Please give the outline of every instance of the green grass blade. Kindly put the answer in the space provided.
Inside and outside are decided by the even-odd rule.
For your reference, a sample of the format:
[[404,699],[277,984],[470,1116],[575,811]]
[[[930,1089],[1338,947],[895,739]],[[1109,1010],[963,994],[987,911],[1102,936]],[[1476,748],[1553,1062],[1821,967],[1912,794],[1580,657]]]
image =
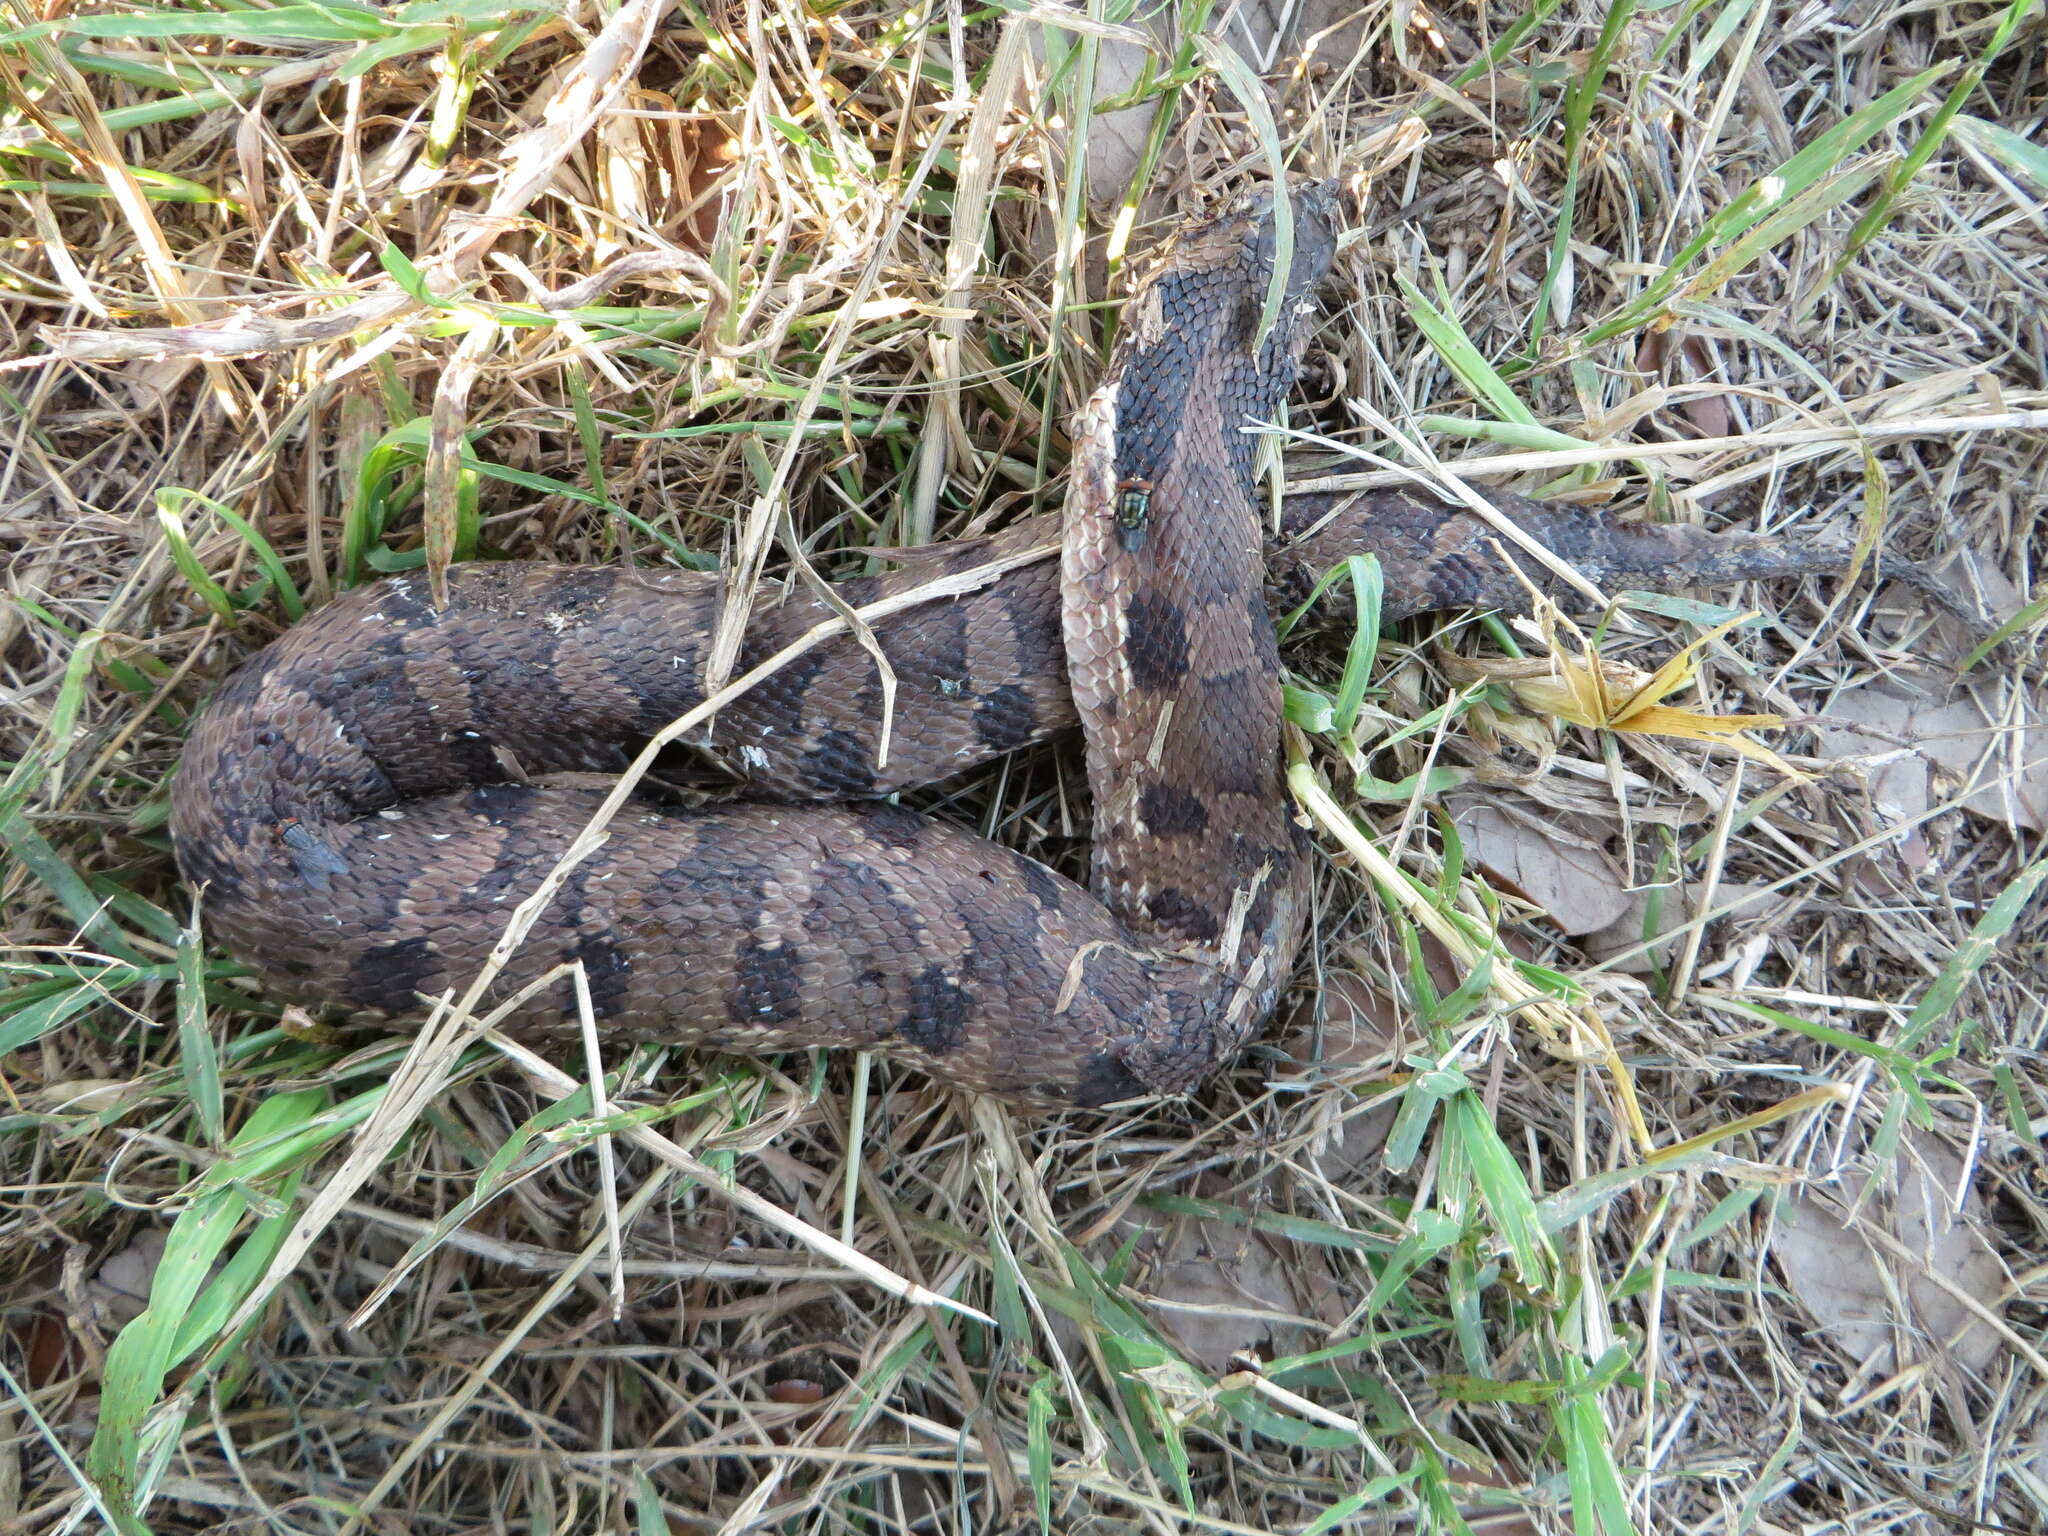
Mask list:
[[[1451,85],[1455,91],[1492,72],[1508,59],[1527,37],[1544,24],[1561,6],[1564,0],[1536,0],[1517,8],[1519,14],[1504,27],[1488,48],[1451,77]],[[1447,103],[1433,95],[1424,99],[1416,108],[1416,116],[1426,119]]]
[[[1411,279],[1397,271],[1396,281],[1406,299],[1411,320],[1464,385],[1502,420],[1528,429],[1539,425],[1532,411],[1488,360],[1450,312],[1431,301]],[[1570,446],[1582,447],[1575,439]]]
[[1568,1392],[1559,1405],[1558,1418],[1571,1494],[1574,1530],[1586,1536],[1633,1536],[1634,1526],[1628,1515],[1626,1493],[1614,1460],[1610,1436],[1599,1406],[1599,1398],[1581,1361],[1567,1360]]
[[1835,173],[1847,157],[1907,114],[1925,89],[1951,69],[1946,62],[1916,74],[1825,131],[1772,172],[1751,185],[1711,218],[1637,297],[1588,332],[1582,345],[1590,348],[1640,326],[1657,314],[1670,296],[1686,281],[1689,267],[1704,253],[1727,246],[1788,202]]
[[1376,556],[1369,554],[1347,557],[1344,567],[1355,597],[1357,613],[1333,710],[1333,728],[1341,738],[1350,739],[1371,681],[1373,667],[1377,657],[1384,600],[1384,573]]
[[1900,1045],[1910,1052],[1952,1011],[1964,985],[1995,954],[1998,942],[2007,936],[2048,875],[2048,859],[2041,859],[2024,869],[1978,918],[1966,940],[1956,949],[1909,1016]]
[[[1276,186],[1285,186],[1285,157],[1282,140],[1264,83],[1250,66],[1213,33],[1203,32],[1195,40],[1203,61],[1230,86],[1246,113]],[[1270,334],[1285,298],[1294,252],[1294,222],[1292,205],[1285,196],[1273,198],[1273,264],[1255,333],[1261,342]]]
[[174,8],[166,12],[131,12],[95,15],[73,15],[0,33],[0,41],[21,42],[48,36],[82,37],[118,41],[152,38],[216,38],[279,43],[344,43],[382,38],[392,27],[374,10],[335,3],[322,5],[284,5],[260,11],[211,12]]
[[19,811],[0,810],[0,842],[31,875],[52,892],[76,925],[81,939],[98,945],[117,958],[140,962],[139,954],[82,877]]
[[1435,1069],[1416,1073],[1403,1094],[1394,1124],[1389,1133],[1383,1155],[1383,1164],[1389,1172],[1398,1175],[1412,1167],[1430,1127],[1435,1124],[1444,1101],[1467,1089],[1468,1084],[1463,1074],[1453,1069]]
[[1958,115],[1950,125],[1951,134],[1981,153],[1997,161],[2007,170],[2030,181],[2043,193],[2048,193],[2048,146],[2029,139],[2000,124],[1969,115]]
[[1449,1102],[1446,1112],[1446,1136],[1460,1145],[1480,1198],[1491,1215],[1498,1241],[1503,1245],[1523,1283],[1534,1290],[1549,1292],[1553,1287],[1555,1257],[1545,1232],[1533,1193],[1524,1172],[1490,1120],[1478,1095],[1467,1091]]
[[180,935],[177,948],[177,975],[176,1010],[180,1039],[180,1063],[188,1095],[208,1147],[220,1147],[225,1137],[225,1113],[219,1060],[208,1025],[203,943],[200,934],[198,904],[195,900],[191,926]]
[[1763,254],[1860,194],[1877,173],[1872,167],[1857,167],[1822,179],[1776,205],[1685,282],[1682,295],[1674,304],[1688,306],[1717,291],[1742,271],[1747,270]]
[[160,513],[167,508],[175,515],[181,515],[184,506],[197,503],[215,515],[242,539],[278,594],[279,604],[288,619],[296,623],[307,611],[301,592],[275,548],[250,522],[224,503],[198,492],[179,487],[162,487],[156,492]]
[[[100,658],[106,634],[95,628],[77,636],[67,657],[65,671],[44,726],[30,751],[10,771],[0,787],[0,821],[20,810],[65,763],[76,738],[84,705],[88,679]],[[70,638],[68,629],[36,604],[22,603],[22,607],[47,622],[62,635]]]
[[266,1203],[272,1209],[237,1246],[233,1256],[216,1271],[194,1303],[172,1341],[169,1361],[173,1368],[213,1342],[269,1268],[291,1230],[296,1214],[292,1206],[305,1174],[301,1168],[286,1173],[274,1198]]
[[1001,1229],[991,1227],[988,1240],[993,1310],[1004,1344],[1021,1351],[1029,1349],[1033,1337],[1030,1316],[1023,1295],[1024,1281],[1015,1257]]
[[[247,1212],[250,1195],[233,1173],[237,1159],[229,1158],[208,1171],[200,1191],[172,1225],[151,1282],[149,1305],[142,1314],[126,1326],[109,1349],[104,1363],[98,1424],[86,1457],[86,1468],[117,1515],[139,1528],[145,1426],[160,1399],[166,1376],[179,1357],[182,1331],[214,1264]],[[325,1098],[310,1090],[263,1099],[231,1146],[257,1144],[304,1120]]]
[[1050,1430],[1055,1414],[1053,1384],[1049,1378],[1041,1378],[1029,1388],[1027,1415],[1027,1471],[1040,1530],[1046,1536],[1051,1534],[1052,1480],[1053,1460]]
[[80,984],[52,994],[29,998],[0,1011],[0,1057],[31,1044],[84,1009],[102,1000],[101,992],[88,985]]
[[1854,226],[1820,288],[1833,283],[1852,264],[1869,243],[1888,224],[1907,187],[1946,140],[1951,125],[2009,41],[2022,20],[2040,4],[2040,0],[2011,0],[1983,50],[1953,85],[1905,155],[1887,178],[1885,187]]
[[1567,91],[1564,110],[1565,124],[1564,155],[1566,168],[1546,270],[1540,283],[1526,331],[1526,352],[1532,361],[1536,356],[1546,327],[1554,293],[1568,261],[1582,166],[1594,108],[1635,9],[1635,0],[1610,0],[1600,34],[1581,72]]
[[[1568,451],[1586,448],[1586,441],[1535,422],[1474,420],[1426,413],[1417,418],[1417,426],[1427,434],[1456,436],[1536,451]],[[1503,380],[1499,387],[1514,398]],[[1516,398],[1516,408],[1527,414]]]
[[1250,1210],[1218,1200],[1168,1193],[1143,1196],[1137,1203],[1143,1208],[1169,1215],[1180,1215],[1237,1226],[1297,1242],[1343,1250],[1391,1252],[1396,1243],[1392,1237],[1372,1235],[1341,1224],[1276,1210]]
[[401,501],[410,501],[419,491],[419,471],[429,450],[431,423],[428,417],[416,416],[387,431],[366,453],[360,464],[355,492],[344,520],[341,565],[342,585],[353,585],[360,581],[372,549],[380,544],[393,512]]
[[2001,623],[1970,652],[1959,669],[1966,672],[1977,666],[1986,656],[2016,635],[2031,628],[2048,612],[2048,592],[2044,592]]
[[157,520],[173,563],[203,603],[224,624],[233,626],[238,618],[234,603],[226,592],[207,572],[194,551],[182,521],[168,497],[161,490],[157,496]]
[[572,409],[579,444],[590,483],[591,503],[611,514],[614,548],[625,548],[625,542],[619,535],[617,524],[617,509],[607,487],[604,465],[605,435],[590,392],[586,368],[580,361],[572,359],[564,370],[563,376]]
[[1357,1491],[1332,1505],[1302,1530],[1301,1536],[1323,1536],[1345,1524],[1354,1516],[1368,1509],[1376,1509],[1385,1504],[1392,1494],[1411,1484],[1420,1474],[1420,1467],[1403,1472],[1382,1474],[1370,1480]]
[[424,273],[393,243],[387,242],[378,247],[376,253],[380,266],[407,295],[424,306],[439,308],[444,307],[442,302],[428,287]]
[[[239,205],[227,197],[193,183],[140,167],[128,167],[145,198],[159,202],[212,205],[239,211]],[[104,183],[30,178],[0,178],[0,191],[40,194],[53,197],[111,198],[114,194]]]
[[1425,1209],[1415,1212],[1411,1220],[1411,1231],[1390,1257],[1366,1303],[1365,1314],[1370,1317],[1385,1309],[1404,1289],[1409,1278],[1424,1264],[1459,1240],[1463,1228],[1456,1219],[1440,1211]]

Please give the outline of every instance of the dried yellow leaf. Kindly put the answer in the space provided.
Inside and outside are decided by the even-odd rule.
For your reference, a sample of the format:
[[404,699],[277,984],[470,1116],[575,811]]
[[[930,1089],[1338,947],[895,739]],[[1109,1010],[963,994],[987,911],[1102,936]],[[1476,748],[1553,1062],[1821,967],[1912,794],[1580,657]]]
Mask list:
[[[1547,608],[1540,616],[1554,655],[1547,661],[1503,660],[1463,660],[1457,669],[1505,685],[1525,708],[1593,729],[1685,739],[1723,745],[1796,779],[1804,776],[1745,732],[1782,726],[1783,718],[1772,714],[1714,715],[1662,703],[1665,698],[1691,684],[1697,676],[1697,656],[1705,646],[1754,615],[1743,615],[1698,636],[1652,673],[1600,657],[1572,627]],[[1563,640],[1559,629],[1571,630],[1571,643]]]

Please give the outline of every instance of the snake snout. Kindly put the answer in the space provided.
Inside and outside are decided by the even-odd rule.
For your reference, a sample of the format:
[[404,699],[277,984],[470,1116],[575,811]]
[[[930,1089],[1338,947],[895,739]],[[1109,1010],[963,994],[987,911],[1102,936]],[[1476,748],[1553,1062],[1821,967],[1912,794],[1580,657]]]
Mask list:
[[[1336,181],[1325,180],[1300,184],[1289,193],[1293,216],[1292,254],[1287,290],[1289,300],[1303,299],[1321,283],[1331,267],[1337,247],[1340,221]],[[1277,252],[1278,226],[1273,214],[1273,195],[1268,191],[1255,201],[1251,215],[1255,232],[1254,258],[1259,268],[1270,274]]]

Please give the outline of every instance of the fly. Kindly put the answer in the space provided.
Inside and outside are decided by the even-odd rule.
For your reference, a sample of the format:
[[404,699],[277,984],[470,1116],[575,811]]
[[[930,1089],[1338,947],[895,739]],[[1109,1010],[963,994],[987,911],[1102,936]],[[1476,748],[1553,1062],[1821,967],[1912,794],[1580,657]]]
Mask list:
[[1119,545],[1125,553],[1136,553],[1144,544],[1150,519],[1150,499],[1154,482],[1139,478],[1126,478],[1118,482],[1115,520]]
[[276,835],[287,850],[301,877],[316,889],[327,890],[330,876],[347,873],[347,862],[320,840],[295,817],[287,816],[276,824]]

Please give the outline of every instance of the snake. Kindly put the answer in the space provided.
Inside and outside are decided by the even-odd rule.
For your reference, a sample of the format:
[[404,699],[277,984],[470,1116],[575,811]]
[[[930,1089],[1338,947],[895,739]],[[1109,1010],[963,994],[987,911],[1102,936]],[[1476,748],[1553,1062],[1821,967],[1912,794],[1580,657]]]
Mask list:
[[[241,663],[196,717],[170,790],[170,831],[180,873],[200,894],[205,930],[278,998],[379,1020],[414,1017],[485,970],[516,908],[557,875],[545,905],[484,994],[511,1029],[545,1037],[595,1023],[606,1035],[762,1055],[812,1048],[875,1049],[962,1089],[1027,1104],[1093,1106],[1190,1090],[1262,1027],[1288,983],[1308,915],[1312,864],[1284,787],[1282,670],[1273,613],[1306,598],[1322,569],[1363,549],[1383,562],[1386,620],[1445,606],[1521,607],[1555,579],[1517,568],[1493,520],[1405,492],[1289,496],[1275,529],[1260,498],[1254,426],[1279,418],[1314,325],[1315,295],[1340,243],[1333,189],[1313,185],[1237,213],[1189,227],[1131,292],[1101,382],[1077,414],[1065,507],[980,537],[886,554],[887,570],[818,590],[797,579],[757,594],[734,672],[760,678],[683,739],[694,756],[736,782],[738,799],[688,809],[636,798],[610,818],[594,851],[557,870],[605,800],[589,775],[618,775],[656,734],[705,703],[711,636],[726,595],[717,572],[482,559],[448,567],[444,593],[414,572],[348,589]],[[1018,852],[888,799],[1079,727],[1093,806],[1086,887]],[[1608,520],[1590,510],[1494,497],[1499,516],[1594,580],[1626,576],[1653,587],[1843,568],[1848,547]],[[875,615],[862,637],[840,618],[848,606]]]

